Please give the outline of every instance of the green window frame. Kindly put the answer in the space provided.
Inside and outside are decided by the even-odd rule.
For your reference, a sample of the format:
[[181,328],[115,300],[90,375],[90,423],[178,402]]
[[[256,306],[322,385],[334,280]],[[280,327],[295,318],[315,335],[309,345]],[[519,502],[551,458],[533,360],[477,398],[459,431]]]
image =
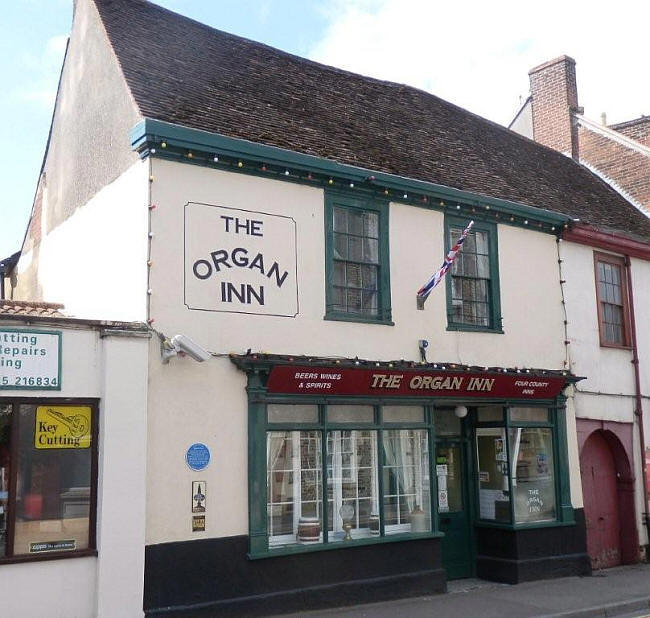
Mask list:
[[364,196],[353,196],[328,190],[325,194],[325,246],[326,304],[325,319],[334,320],[384,324],[392,325],[391,314],[389,250],[389,206],[387,202]]
[[[554,405],[525,402],[475,408],[474,446],[475,460],[476,517],[477,525],[512,529],[535,528],[576,524],[571,503],[566,431],[566,411],[564,397],[559,397]],[[482,513],[481,499],[482,483],[489,480],[492,471],[481,470],[481,448],[478,441],[481,437],[502,441],[502,459],[497,457],[506,471],[503,475],[503,490],[505,499],[495,505],[495,515],[492,519]],[[545,460],[530,461],[530,465],[536,466],[538,479],[548,474],[552,475],[553,487],[540,490],[534,482],[528,487],[518,487],[517,483],[523,481],[520,466],[521,441],[536,434],[543,438],[546,434],[550,439],[545,442],[550,448]],[[552,499],[553,513],[551,517],[544,514],[545,500],[547,504]],[[499,407],[503,411],[499,420],[496,415],[482,415],[482,411],[496,411]],[[528,518],[521,506],[539,510],[539,517],[530,509]],[[536,412],[546,413],[545,418],[533,418]],[[522,412],[531,413],[530,419],[521,416]],[[529,493],[527,505],[521,505],[522,500],[526,498]]]
[[[475,221],[474,225],[446,277],[448,330],[455,330],[502,333],[498,255],[498,237],[496,224],[482,221]],[[462,231],[469,223],[467,219],[446,215],[445,220],[445,254],[456,243]],[[481,238],[483,242],[477,243],[477,237]]]
[[[435,440],[432,408],[422,402],[399,402],[381,403],[376,400],[332,400],[254,397],[249,404],[249,559],[264,558],[278,555],[335,549],[346,547],[442,536],[437,528],[437,479],[434,466]],[[281,502],[269,494],[269,482],[283,481],[276,468],[269,470],[268,458],[277,461],[279,449],[272,440],[282,432],[291,433],[301,432],[299,436],[287,435],[286,440],[297,444],[302,441],[301,448],[314,447],[314,434],[320,438],[319,481],[313,483],[318,493],[308,497],[311,509],[308,515],[320,518],[320,538],[315,542],[293,542],[288,537],[297,535],[295,527],[285,535],[279,533],[280,543],[276,544],[271,540],[272,516],[269,511]],[[343,541],[340,523],[335,524],[339,504],[333,495],[337,490],[331,480],[333,467],[332,442],[339,437],[353,440],[356,433],[368,440],[368,434],[373,434],[374,489],[371,498],[377,501],[374,524],[367,523],[367,531],[357,520],[351,534],[352,540]],[[414,498],[395,486],[395,459],[389,461],[387,443],[393,441],[393,445],[407,435],[420,442],[420,487]],[[269,409],[276,405],[299,404],[318,409],[317,420],[312,418],[303,422],[287,422],[270,420]],[[384,410],[396,406],[422,410],[422,420],[417,422],[383,420]],[[370,417],[354,421],[345,421],[327,416],[331,407],[342,407],[372,410]],[[405,524],[404,511],[397,517],[400,500],[409,500],[407,508],[410,519],[419,506],[419,518],[426,521],[426,531],[413,530],[412,521]],[[296,489],[297,478],[305,473],[314,476],[313,457],[309,466],[299,465],[300,470],[291,470],[294,495],[304,497],[301,488]],[[357,480],[357,490],[354,496],[344,493],[343,503],[369,497],[359,493]],[[345,462],[338,473],[345,482],[348,472]],[[302,460],[304,454],[301,450],[297,457]],[[256,389],[249,388],[249,396]],[[344,457],[348,449],[342,448]],[[413,455],[413,466],[417,458]]]

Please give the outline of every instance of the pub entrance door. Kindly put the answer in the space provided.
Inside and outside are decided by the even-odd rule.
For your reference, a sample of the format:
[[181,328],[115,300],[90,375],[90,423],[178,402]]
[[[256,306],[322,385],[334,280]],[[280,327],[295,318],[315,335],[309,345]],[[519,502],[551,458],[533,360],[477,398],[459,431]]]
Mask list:
[[[449,580],[471,577],[474,571],[474,563],[469,494],[469,469],[466,448],[466,441],[462,435],[462,424],[460,419],[450,417],[449,412],[453,415],[453,410],[436,410],[436,420],[443,416],[444,422],[436,424],[440,427],[446,427],[446,431],[437,434],[436,445],[436,469],[438,492],[438,529],[446,535],[442,539],[442,562]],[[449,431],[453,426],[457,427],[457,431]]]

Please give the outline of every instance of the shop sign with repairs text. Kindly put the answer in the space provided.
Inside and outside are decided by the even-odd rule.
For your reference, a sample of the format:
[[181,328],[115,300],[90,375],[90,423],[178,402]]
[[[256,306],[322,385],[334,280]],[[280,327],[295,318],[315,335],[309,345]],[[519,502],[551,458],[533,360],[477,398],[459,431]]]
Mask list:
[[485,374],[440,372],[424,370],[396,370],[360,368],[356,369],[321,367],[289,366],[281,365],[272,368],[267,384],[268,393],[341,395],[408,396],[430,397],[435,396],[471,398],[476,397],[518,398],[525,399],[550,399],[559,395],[566,382],[566,378],[561,376],[542,376],[530,374]]
[[23,330],[16,329],[0,329],[0,389],[27,390],[61,390],[61,357],[62,333],[55,331]]

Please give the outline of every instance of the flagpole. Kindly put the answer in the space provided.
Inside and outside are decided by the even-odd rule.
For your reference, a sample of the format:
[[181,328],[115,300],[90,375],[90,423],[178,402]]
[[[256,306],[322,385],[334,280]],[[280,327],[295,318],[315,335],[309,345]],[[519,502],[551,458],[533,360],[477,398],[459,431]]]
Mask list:
[[426,300],[431,292],[440,282],[455,260],[466,238],[474,224],[472,219],[464,230],[456,243],[446,255],[442,265],[417,292],[416,298],[417,310],[423,310]]

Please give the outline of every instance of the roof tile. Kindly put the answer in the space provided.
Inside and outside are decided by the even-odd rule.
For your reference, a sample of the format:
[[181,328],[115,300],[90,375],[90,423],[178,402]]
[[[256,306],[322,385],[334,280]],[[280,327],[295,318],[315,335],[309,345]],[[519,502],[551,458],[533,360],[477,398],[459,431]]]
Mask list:
[[603,181],[569,158],[428,93],[405,85],[369,78],[309,61],[252,41],[219,31],[142,0],[94,0],[135,101],[145,117],[322,157],[349,164],[556,211],[609,231],[650,241],[650,221]]
[[64,308],[64,304],[35,301],[24,301],[5,299],[0,299],[0,316],[10,315],[32,317],[67,317],[60,310]]

